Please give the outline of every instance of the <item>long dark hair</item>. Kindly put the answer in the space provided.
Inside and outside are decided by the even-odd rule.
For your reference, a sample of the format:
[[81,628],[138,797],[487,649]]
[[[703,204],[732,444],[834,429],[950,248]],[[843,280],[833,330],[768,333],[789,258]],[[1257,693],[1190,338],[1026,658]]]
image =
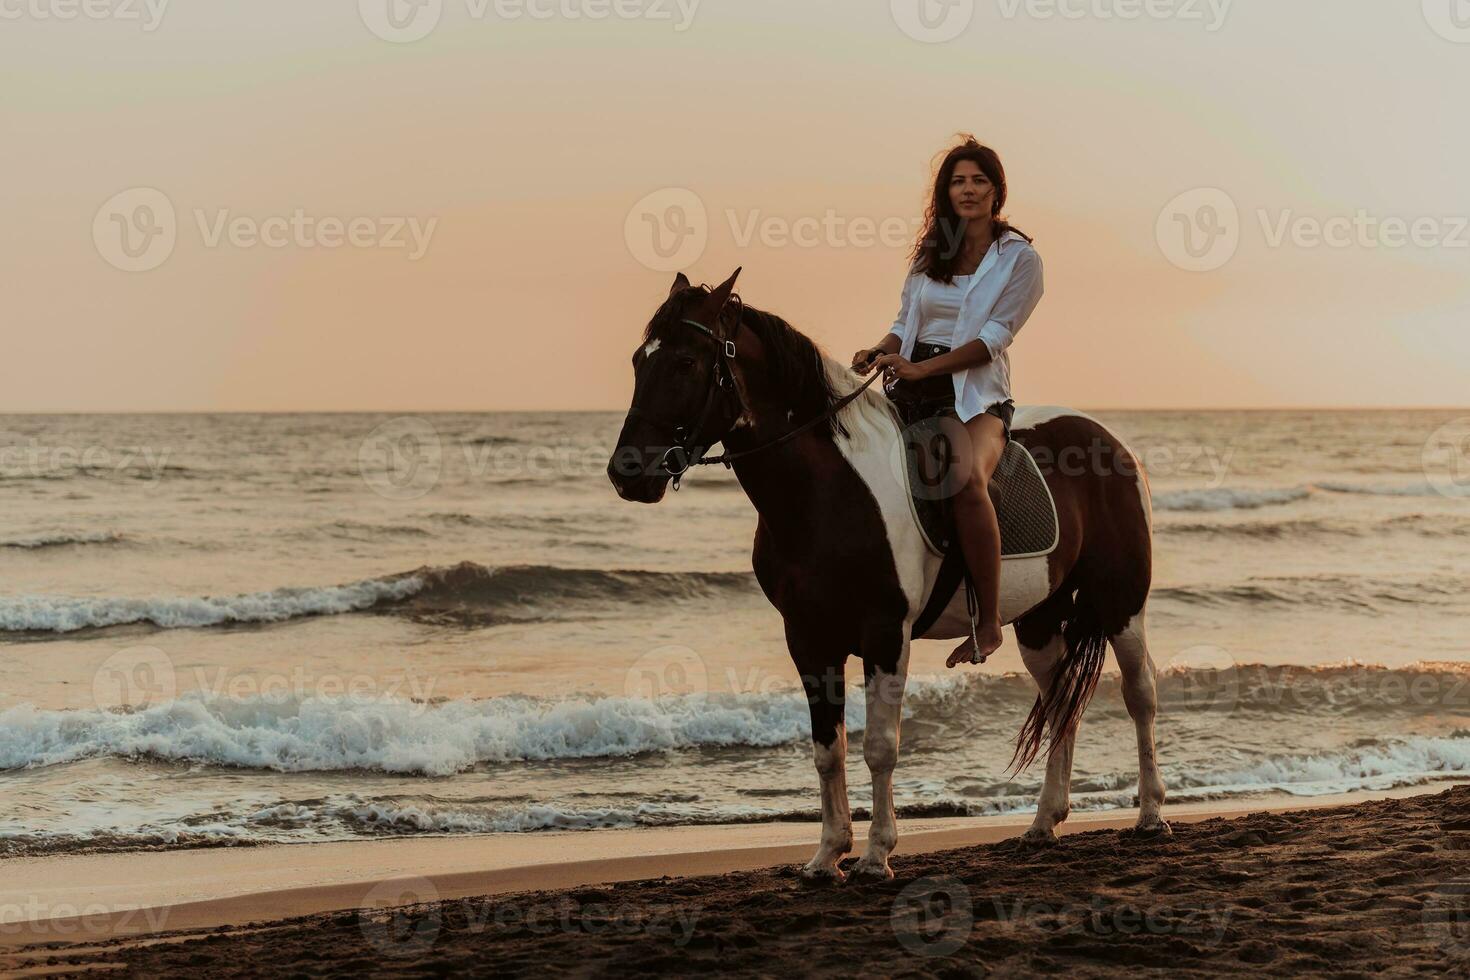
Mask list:
[[953,282],[954,268],[964,239],[965,221],[955,210],[949,197],[949,185],[958,162],[965,160],[974,162],[995,188],[993,215],[994,233],[997,240],[1010,231],[1014,231],[1030,242],[1032,238],[1011,225],[1001,214],[1007,198],[1007,185],[1003,166],[997,153],[992,149],[978,142],[972,134],[960,133],[959,143],[947,151],[935,174],[932,196],[925,213],[924,228],[914,246],[911,256],[914,272],[925,272],[931,279],[948,284]]

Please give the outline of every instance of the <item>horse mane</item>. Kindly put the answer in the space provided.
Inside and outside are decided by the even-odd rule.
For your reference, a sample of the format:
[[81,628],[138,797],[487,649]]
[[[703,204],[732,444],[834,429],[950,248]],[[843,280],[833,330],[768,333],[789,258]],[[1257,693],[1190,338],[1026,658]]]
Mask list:
[[[855,385],[850,382],[850,372],[845,372],[826,356],[815,342],[777,315],[748,306],[733,293],[726,308],[735,307],[740,324],[753,332],[761,341],[765,354],[765,372],[775,388],[790,399],[791,420],[799,424],[827,413]],[[648,324],[643,339],[648,342],[661,327],[676,323],[691,300],[710,289],[706,285],[684,290],[668,299]],[[870,402],[878,393],[871,388],[844,410],[826,419],[812,430],[831,437],[851,435],[841,417],[854,407]],[[876,403],[863,406],[873,408]]]

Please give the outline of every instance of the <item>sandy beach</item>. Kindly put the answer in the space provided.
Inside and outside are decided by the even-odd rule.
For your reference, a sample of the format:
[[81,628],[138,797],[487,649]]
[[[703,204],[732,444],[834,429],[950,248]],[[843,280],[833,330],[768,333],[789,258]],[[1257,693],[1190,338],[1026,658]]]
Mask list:
[[1128,812],[1077,815],[1058,848],[1027,852],[1012,839],[1025,825],[1015,818],[907,820],[892,882],[815,889],[799,882],[794,867],[809,856],[813,826],[803,824],[450,838],[24,858],[5,861],[0,969],[27,976],[100,969],[141,976],[173,971],[222,975],[373,972],[417,976],[445,971],[613,973],[720,968],[740,972],[875,969],[885,973],[1109,971],[1109,965],[1168,967],[1174,972],[1452,973],[1470,966],[1470,785],[1355,797],[1323,798],[1228,811],[1201,806],[1174,808],[1171,838],[1135,839]]

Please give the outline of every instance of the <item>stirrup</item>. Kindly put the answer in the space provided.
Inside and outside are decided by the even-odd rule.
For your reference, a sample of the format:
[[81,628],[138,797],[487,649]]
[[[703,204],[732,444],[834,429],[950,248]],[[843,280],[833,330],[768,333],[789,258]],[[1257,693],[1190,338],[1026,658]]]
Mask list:
[[965,589],[967,612],[970,624],[972,644],[971,664],[983,664],[987,661],[989,654],[980,656],[975,653],[979,649],[977,628],[978,610],[978,600],[974,593],[973,585],[967,573],[965,577]]

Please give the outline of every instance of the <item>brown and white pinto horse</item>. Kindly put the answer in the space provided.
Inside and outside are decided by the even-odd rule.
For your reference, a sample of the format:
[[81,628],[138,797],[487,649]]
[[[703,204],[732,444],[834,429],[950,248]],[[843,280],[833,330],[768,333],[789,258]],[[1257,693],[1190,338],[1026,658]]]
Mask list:
[[[858,876],[892,877],[887,860],[897,841],[892,788],[911,635],[941,563],[925,546],[895,460],[902,426],[890,400],[871,387],[832,411],[860,386],[855,375],[778,317],[730,301],[737,272],[717,288],[695,287],[680,273],[633,355],[635,385],[631,406],[607,472],[622,499],[650,503],[661,500],[671,479],[714,442],[724,443],[740,484],[759,513],[752,563],[763,592],[783,616],[788,648],[809,699],[815,762],[821,785],[823,830],[819,850],[803,871],[808,878],[844,878],[838,862],[853,846],[845,773],[844,672],[851,654],[863,661],[867,707],[863,752],[873,780],[873,814],[867,849],[853,870]],[[1046,775],[1028,842],[1054,843],[1054,827],[1067,817],[1074,740],[1079,719],[1096,684],[1109,641],[1122,673],[1125,702],[1137,729],[1141,831],[1169,832],[1160,815],[1165,789],[1154,753],[1155,673],[1145,642],[1144,613],[1151,577],[1150,499],[1145,477],[1128,448],[1098,422],[1066,408],[1021,408],[1014,418],[1013,437],[1035,453],[1058,507],[1060,543],[1049,556],[1006,560],[1002,572],[1002,621],[1014,625],[1023,660],[1041,692],[1017,742],[1016,761],[1024,767],[1049,739]],[[963,588],[923,638],[952,638],[969,635]]]

